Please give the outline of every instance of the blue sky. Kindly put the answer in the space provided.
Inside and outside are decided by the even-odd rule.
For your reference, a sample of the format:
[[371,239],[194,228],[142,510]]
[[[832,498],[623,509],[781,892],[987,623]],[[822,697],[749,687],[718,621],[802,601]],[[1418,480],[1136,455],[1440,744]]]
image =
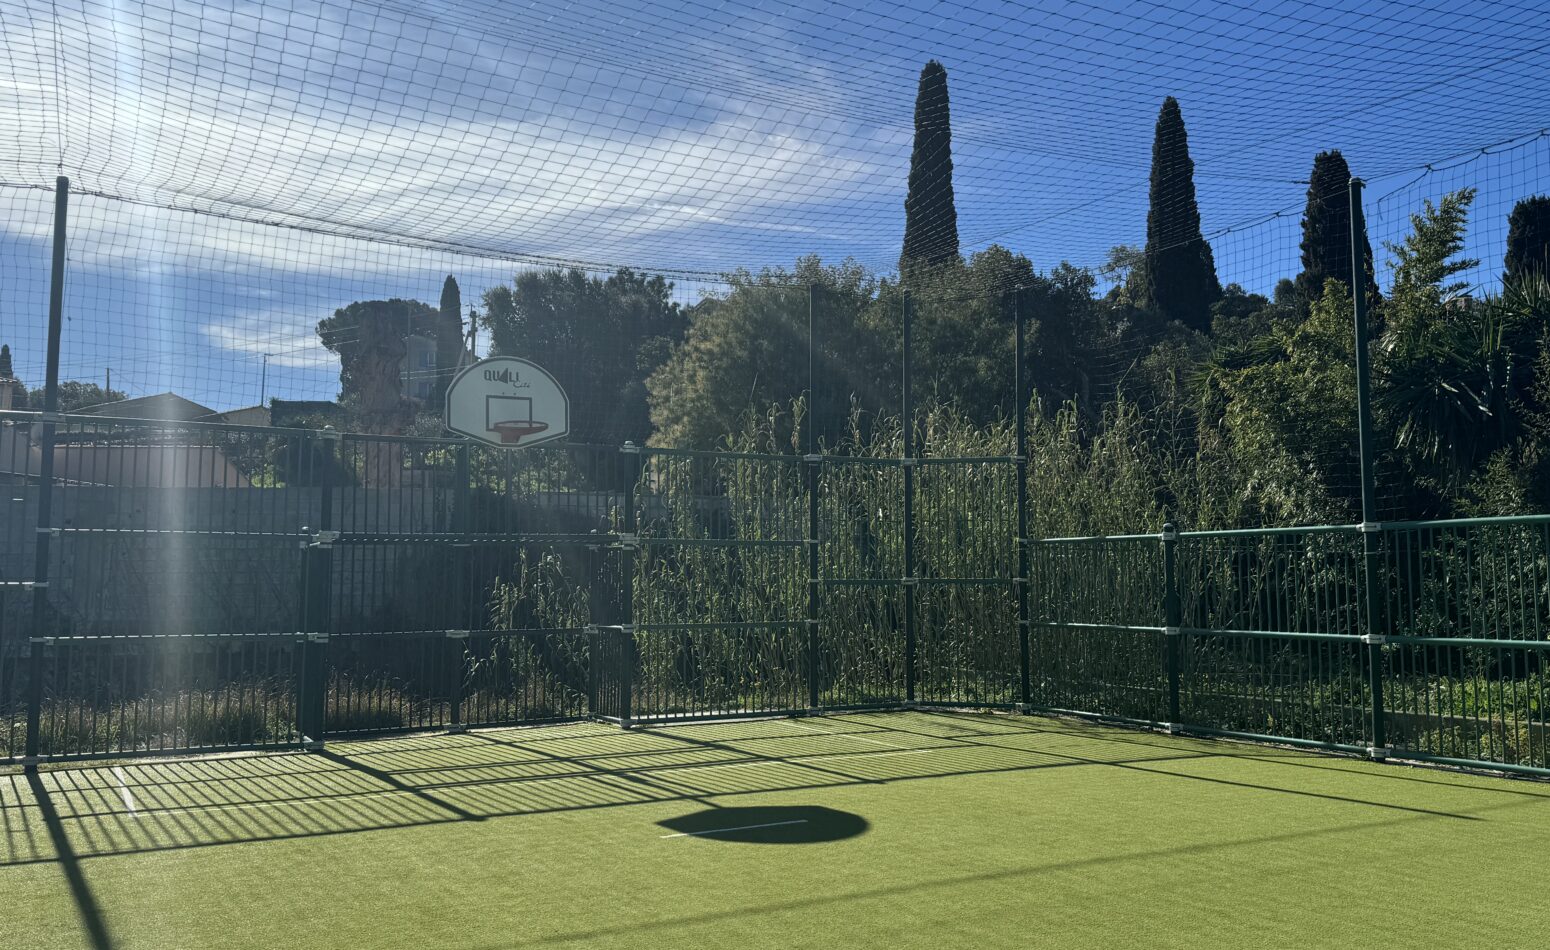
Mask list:
[[1550,140],[1545,139],[1550,23],[1534,3],[1352,2],[1058,2],[725,4],[709,2],[322,2],[205,3],[0,0],[0,332],[29,383],[41,378],[51,196],[42,190],[61,169],[87,194],[74,201],[64,375],[99,380],[105,367],[132,394],[174,389],[221,408],[257,402],[266,374],[268,395],[322,399],[336,391],[336,364],[312,341],[315,322],[353,299],[407,295],[434,302],[447,272],[460,276],[467,300],[519,268],[560,260],[674,272],[687,302],[728,268],[788,264],[806,252],[889,271],[899,252],[916,76],[925,59],[939,58],[949,69],[960,233],[966,252],[1000,242],[1048,267],[1062,260],[1100,266],[1110,245],[1143,241],[1151,128],[1163,95],[1178,97],[1189,128],[1202,216],[1223,278],[1263,291],[1296,270],[1299,210],[1313,153],[1337,147],[1370,183],[1368,212],[1375,241],[1398,236],[1422,200],[1468,184],[1480,188],[1469,252],[1484,259],[1475,282],[1490,287],[1513,200],[1550,189]]

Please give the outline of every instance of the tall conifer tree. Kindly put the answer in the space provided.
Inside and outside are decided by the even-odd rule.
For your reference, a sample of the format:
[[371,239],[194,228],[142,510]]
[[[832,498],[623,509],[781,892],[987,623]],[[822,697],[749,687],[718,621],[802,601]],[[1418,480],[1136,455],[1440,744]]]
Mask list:
[[437,374],[432,388],[428,407],[438,412],[443,408],[446,391],[456,370],[464,348],[460,288],[453,276],[449,275],[444,282],[437,319],[436,340],[436,362]]
[[1546,274],[1550,269],[1550,196],[1536,196],[1518,201],[1509,217],[1508,245],[1505,263],[1507,281],[1517,280],[1532,273]]
[[933,266],[958,258],[959,244],[952,180],[951,142],[947,72],[940,62],[932,60],[923,69],[920,75],[915,114],[915,134],[905,207],[906,223],[900,271],[905,274],[922,266]]
[[1140,277],[1139,303],[1155,308],[1167,320],[1177,320],[1194,329],[1209,331],[1212,305],[1223,294],[1215,270],[1211,248],[1203,238],[1185,127],[1177,101],[1171,96],[1164,100],[1157,122],[1153,146],[1146,245]]
[[[1296,286],[1302,300],[1315,300],[1323,294],[1325,280],[1332,278],[1341,281],[1348,289],[1352,287],[1351,224],[1349,196],[1350,168],[1338,149],[1317,154],[1310,176],[1305,211],[1302,221],[1301,272],[1296,279]],[[1365,273],[1363,278],[1370,299],[1376,293],[1372,249],[1365,230],[1361,237]]]

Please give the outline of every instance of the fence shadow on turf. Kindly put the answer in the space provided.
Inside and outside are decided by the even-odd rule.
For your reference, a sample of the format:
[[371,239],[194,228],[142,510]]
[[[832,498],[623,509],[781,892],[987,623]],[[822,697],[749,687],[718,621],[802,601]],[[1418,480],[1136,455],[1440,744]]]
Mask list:
[[1312,797],[1437,818],[1474,817],[1394,802],[1391,795],[1362,798],[1298,787],[1299,782],[1229,779],[1166,767],[1166,763],[1218,758],[1275,759],[1276,751],[1217,742],[1189,741],[1039,720],[919,712],[660,727],[627,732],[592,724],[411,737],[335,745],[322,755],[294,754],[161,761],[45,771],[33,778],[0,775],[0,826],[6,834],[0,865],[79,861],[92,857],[365,832],[533,814],[676,802],[720,809],[727,797],[1062,768],[1114,768],[1273,793]]

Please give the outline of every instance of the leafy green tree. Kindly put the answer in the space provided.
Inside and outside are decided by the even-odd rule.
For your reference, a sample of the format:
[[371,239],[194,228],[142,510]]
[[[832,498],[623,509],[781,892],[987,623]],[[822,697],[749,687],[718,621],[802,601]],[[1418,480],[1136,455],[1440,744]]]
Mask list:
[[905,275],[956,260],[960,251],[953,189],[948,87],[946,69],[933,59],[921,71],[915,109],[915,134],[905,207],[906,221],[900,272]]
[[1353,312],[1349,290],[1339,281],[1329,280],[1323,295],[1312,303],[1307,312],[1277,316],[1265,334],[1226,352],[1219,351],[1209,372],[1209,381],[1240,481],[1233,489],[1257,503],[1260,521],[1273,524],[1321,523],[1330,520],[1349,520],[1358,510],[1359,491],[1355,397]]
[[815,406],[801,425],[817,425],[819,437],[831,445],[848,429],[852,406],[860,407],[868,417],[897,408],[897,361],[889,361],[883,341],[865,320],[877,294],[876,282],[853,261],[830,267],[812,256],[798,261],[793,271],[738,272],[727,276],[728,290],[711,295],[688,311],[689,327],[685,340],[647,381],[656,445],[713,448],[744,427],[750,415],[763,417],[771,406],[788,406],[807,389],[809,287],[816,287],[817,387]]
[[445,280],[441,295],[435,334],[437,374],[433,384],[427,406],[430,411],[439,412],[444,408],[446,390],[458,368],[464,349],[462,310],[460,289],[454,277],[450,275]]
[[1031,392],[1050,404],[1073,403],[1079,412],[1094,412],[1094,382],[1105,373],[1118,333],[1112,314],[1129,311],[1129,302],[1116,302],[1114,295],[1102,303],[1093,300],[1096,280],[1090,271],[1063,262],[1046,274],[1035,275],[1025,291],[1031,322],[1027,330],[1027,375]]
[[[947,262],[936,271],[930,290],[914,295],[911,362],[913,395],[917,408],[933,404],[949,406],[979,424],[1011,417],[1013,410],[1013,363],[1015,323],[1015,292],[1035,286],[1035,274],[1029,259],[997,245],[973,255],[967,263]],[[902,333],[899,295],[884,294],[881,308],[874,308],[874,328],[882,316],[891,350],[900,355],[891,365],[902,366]],[[1030,340],[1038,330],[1030,325]]]
[[1445,195],[1438,205],[1426,200],[1423,212],[1411,215],[1412,233],[1401,243],[1388,242],[1384,245],[1394,257],[1394,277],[1390,300],[1383,311],[1391,343],[1409,338],[1424,329],[1424,324],[1439,318],[1443,308],[1455,302],[1461,303],[1469,288],[1468,282],[1452,279],[1480,264],[1476,259],[1454,259],[1464,246],[1469,210],[1476,193],[1471,187]]
[[1186,131],[1178,103],[1172,96],[1166,98],[1160,111],[1153,144],[1146,245],[1135,299],[1143,306],[1154,308],[1166,320],[1176,320],[1195,330],[1210,331],[1210,307],[1222,295],[1211,249],[1202,234]]
[[1507,247],[1504,283],[1516,282],[1533,273],[1544,275],[1550,268],[1550,196],[1541,195],[1523,199],[1516,203],[1509,217]]
[[1396,447],[1420,486],[1444,499],[1452,498],[1488,464],[1504,465],[1523,432],[1535,390],[1534,362],[1550,317],[1550,293],[1545,292],[1544,278],[1526,270],[1499,295],[1476,301],[1467,296],[1468,283],[1455,279],[1480,262],[1458,257],[1464,247],[1468,213],[1475,191],[1465,188],[1412,216],[1412,232],[1401,244],[1389,246],[1398,261],[1383,339],[1377,405],[1382,423],[1394,433]]
[[[124,400],[129,397],[125,392],[111,389],[106,389],[95,383],[72,380],[66,380],[59,383],[57,396],[58,402],[58,411],[68,413],[91,407]],[[39,409],[45,405],[46,390],[43,386],[30,391],[27,404],[30,408]]]
[[411,406],[404,394],[404,369],[408,337],[412,334],[434,338],[438,311],[419,301],[397,299],[358,301],[336,311],[333,316],[320,321],[316,330],[323,345],[340,356],[341,401],[363,433],[400,434],[412,419]]
[[537,363],[555,376],[570,398],[573,440],[616,443],[627,439],[642,444],[652,432],[646,380],[667,361],[684,334],[687,322],[680,306],[671,298],[672,284],[660,277],[647,277],[624,268],[603,280],[574,269],[522,272],[508,285],[497,286],[485,293],[481,320],[492,333],[493,354],[515,356]]
[[[1352,288],[1351,221],[1349,191],[1351,172],[1345,159],[1338,150],[1320,152],[1314,160],[1302,223],[1301,259],[1302,269],[1296,279],[1296,287],[1304,300],[1312,300],[1322,295],[1326,280],[1335,279]],[[1376,299],[1377,289],[1374,273],[1372,249],[1364,229],[1361,237],[1365,285],[1369,299]]]

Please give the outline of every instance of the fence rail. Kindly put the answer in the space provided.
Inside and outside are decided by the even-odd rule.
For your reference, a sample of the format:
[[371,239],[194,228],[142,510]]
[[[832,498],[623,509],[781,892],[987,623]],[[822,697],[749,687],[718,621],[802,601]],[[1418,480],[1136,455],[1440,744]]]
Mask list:
[[59,415],[46,441],[40,413],[3,413],[5,480],[11,498],[0,538],[0,759],[25,762],[226,749],[298,748],[339,736],[599,717],[624,723],[917,705],[1040,709],[1219,735],[1530,772],[1550,772],[1550,516],[1040,539],[1027,537],[1027,463],[1019,457],[895,459],[568,446],[504,453],[457,441]]

